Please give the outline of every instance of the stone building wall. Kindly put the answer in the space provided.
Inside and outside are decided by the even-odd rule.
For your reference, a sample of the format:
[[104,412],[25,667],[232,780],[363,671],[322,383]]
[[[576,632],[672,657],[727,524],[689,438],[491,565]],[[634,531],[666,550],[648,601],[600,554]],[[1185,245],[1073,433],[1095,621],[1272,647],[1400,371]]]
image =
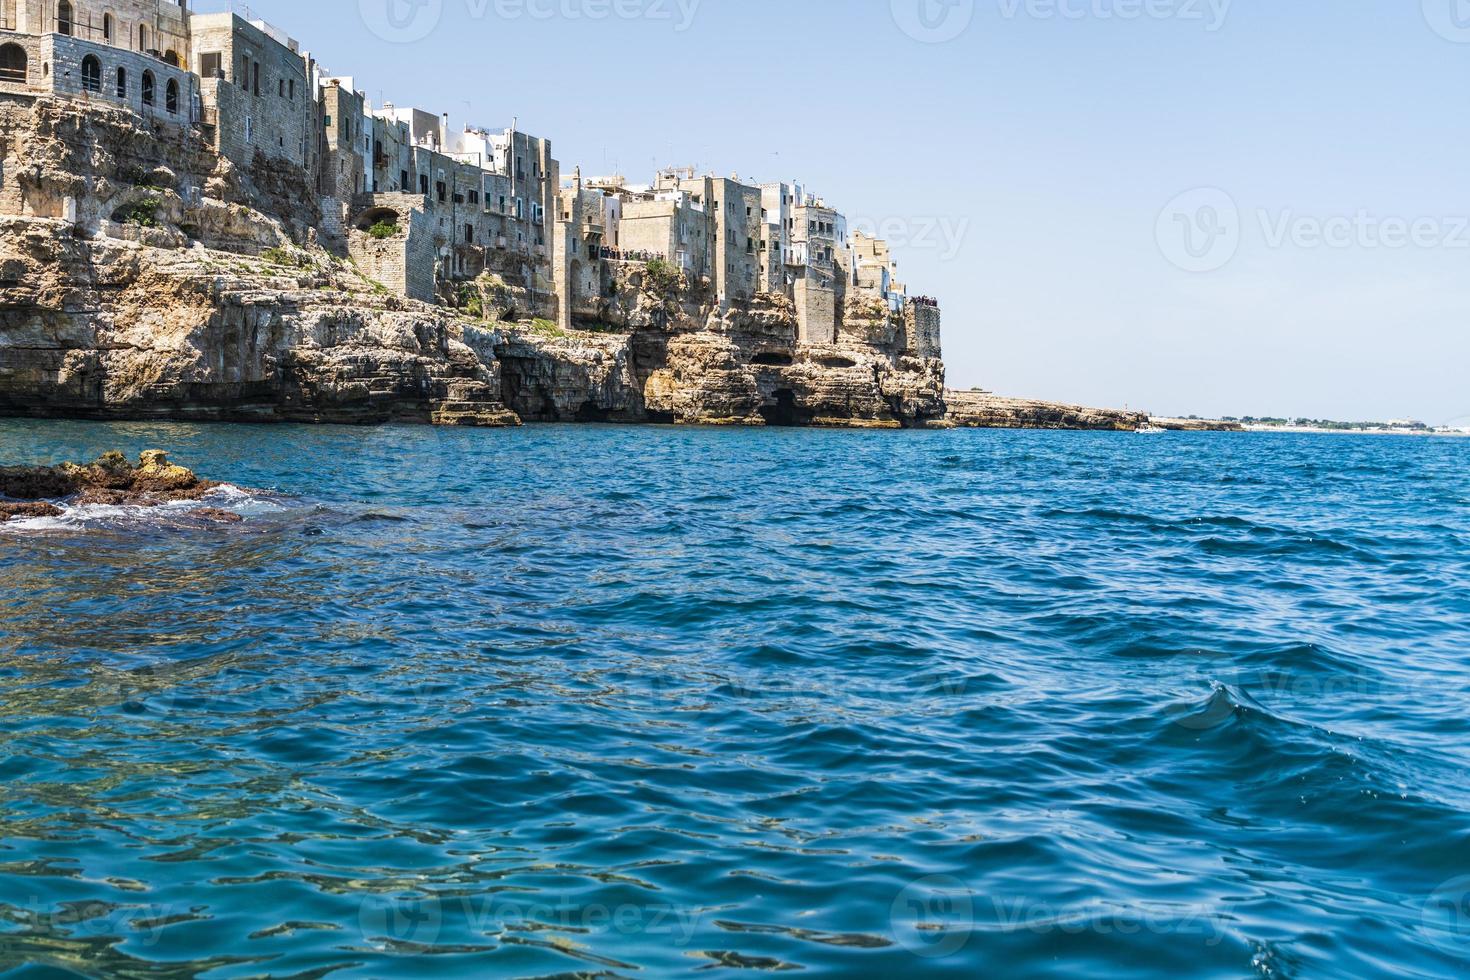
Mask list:
[[178,67],[189,68],[189,18],[185,7],[171,2],[155,0],[70,0],[71,18],[65,24],[59,17],[57,0],[5,0],[0,6],[6,19],[13,17],[15,31],[37,35],[54,33],[146,54],[156,50],[160,58]]
[[[432,219],[421,210],[409,205],[416,199],[406,197],[400,201],[401,211],[387,208],[387,201],[377,202],[347,233],[349,254],[363,274],[393,292],[417,300],[433,302],[436,296],[437,236]],[[394,212],[399,231],[392,238],[375,239],[364,229],[390,210]]]
[[793,288],[798,322],[798,343],[808,345],[831,345],[837,341],[837,295],[831,284],[823,285],[821,279],[808,275],[797,280]]
[[249,170],[257,153],[284,160],[311,173],[316,165],[319,108],[304,56],[233,13],[193,16],[192,62],[202,68],[219,64],[218,74],[204,73],[200,85],[206,121],[212,128],[215,150],[240,167]]
[[905,320],[908,343],[908,348],[920,357],[942,358],[942,343],[941,336],[942,316],[939,308],[916,302],[910,302],[905,309]]
[[[54,94],[72,98],[84,98],[125,107],[143,117],[187,127],[197,119],[197,84],[194,75],[148,55],[71,36],[49,34],[40,36],[0,34],[0,45],[18,47],[26,53],[26,82],[0,80],[0,92],[38,96]],[[90,85],[83,71],[85,59],[93,58],[98,68],[95,85]],[[144,103],[144,77],[153,79],[153,103]],[[170,112],[169,85],[173,85],[174,98]]]
[[713,274],[717,295],[721,301],[746,301],[753,299],[759,288],[761,259],[759,245],[762,235],[761,207],[762,199],[760,188],[726,178],[710,179],[706,201],[714,223]]

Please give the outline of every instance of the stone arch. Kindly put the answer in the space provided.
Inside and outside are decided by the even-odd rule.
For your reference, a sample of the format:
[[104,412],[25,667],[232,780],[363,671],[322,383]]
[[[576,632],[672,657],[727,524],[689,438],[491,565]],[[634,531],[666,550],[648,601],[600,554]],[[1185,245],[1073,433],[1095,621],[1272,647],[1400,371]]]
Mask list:
[[26,51],[21,45],[14,43],[7,43],[0,47],[0,82],[25,84],[28,79],[28,57]]
[[100,60],[94,55],[87,55],[83,60],[81,66],[82,88],[89,93],[100,94],[102,89],[102,66]]
[[383,206],[376,206],[367,209],[360,213],[351,223],[354,228],[365,232],[381,222],[401,227],[403,223],[401,214],[394,208]]

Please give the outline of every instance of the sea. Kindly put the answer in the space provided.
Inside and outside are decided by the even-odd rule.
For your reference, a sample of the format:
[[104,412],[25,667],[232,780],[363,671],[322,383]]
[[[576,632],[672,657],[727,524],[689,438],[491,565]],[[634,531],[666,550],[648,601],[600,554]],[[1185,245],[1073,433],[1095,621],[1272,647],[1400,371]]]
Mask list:
[[218,524],[188,505],[86,508],[0,526],[0,977],[11,978],[710,977],[783,973],[809,977],[1456,977],[1470,967],[1470,440],[1380,436],[953,431],[876,432],[579,426],[468,430],[2,420],[0,463],[48,463],[157,448],[224,486],[203,503],[245,518]]

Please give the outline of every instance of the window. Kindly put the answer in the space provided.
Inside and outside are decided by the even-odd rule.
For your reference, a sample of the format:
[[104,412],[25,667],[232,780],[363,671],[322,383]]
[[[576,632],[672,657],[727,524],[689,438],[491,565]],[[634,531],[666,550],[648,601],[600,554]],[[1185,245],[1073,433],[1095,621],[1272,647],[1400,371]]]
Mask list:
[[111,42],[113,39],[113,19],[110,13],[103,16],[103,37],[105,41]]
[[261,95],[260,76],[260,64],[258,61],[253,63],[252,68],[252,88],[253,94],[257,97]]
[[0,82],[17,83],[24,84],[27,80],[28,57],[24,48],[17,44],[9,43],[0,48]]
[[409,179],[409,175],[407,171],[401,171],[399,189],[406,192],[408,191],[410,184]]
[[146,25],[139,25],[139,51],[149,51],[148,43],[149,39],[148,34],[148,30]]
[[426,197],[429,193],[429,177],[425,174],[420,174],[420,192]]
[[156,103],[155,87],[155,77],[151,71],[145,70],[142,76],[141,88],[143,105],[152,107]]
[[56,33],[69,36],[73,34],[73,9],[69,0],[60,0],[57,6],[57,18]]
[[205,78],[223,78],[222,53],[218,52],[207,52],[200,56],[201,75]]
[[447,189],[446,184],[442,181],[437,181],[436,186],[437,198],[439,202],[444,203],[447,199]]
[[167,112],[171,114],[178,114],[179,110],[179,86],[176,79],[169,79],[166,85],[166,91],[165,100]]
[[174,67],[183,67],[181,56],[174,50],[170,49],[165,52],[164,57],[164,61],[168,64]]
[[245,118],[244,136],[245,142],[249,143],[253,142],[253,117],[248,115]]
[[469,203],[474,204],[479,204],[479,192],[471,189],[468,193]]
[[296,92],[295,89],[295,83],[294,79],[288,80],[288,98],[294,101]]
[[332,116],[329,114],[324,116],[324,126],[329,129],[331,128],[332,124]]
[[278,79],[278,97],[284,98],[286,93],[285,90],[285,79]]
[[126,100],[129,94],[128,85],[128,79],[126,69],[121,67],[117,70],[116,81],[116,94],[117,98]]
[[89,54],[82,61],[82,88],[93,93],[101,93],[101,64],[93,54]]
[[471,224],[466,224],[465,229],[465,239],[468,244],[473,244],[475,239],[474,232],[474,226]]

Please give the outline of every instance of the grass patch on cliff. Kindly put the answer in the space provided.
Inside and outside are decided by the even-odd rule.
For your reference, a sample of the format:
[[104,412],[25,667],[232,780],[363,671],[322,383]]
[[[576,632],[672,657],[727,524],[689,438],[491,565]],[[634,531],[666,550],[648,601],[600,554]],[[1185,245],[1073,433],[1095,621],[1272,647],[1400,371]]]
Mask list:
[[554,338],[564,338],[570,336],[567,332],[561,329],[556,322],[545,318],[534,318],[529,325],[532,331],[543,336]]
[[286,248],[277,246],[266,249],[261,253],[261,257],[267,262],[274,265],[302,268],[310,265],[310,261],[305,256]]

